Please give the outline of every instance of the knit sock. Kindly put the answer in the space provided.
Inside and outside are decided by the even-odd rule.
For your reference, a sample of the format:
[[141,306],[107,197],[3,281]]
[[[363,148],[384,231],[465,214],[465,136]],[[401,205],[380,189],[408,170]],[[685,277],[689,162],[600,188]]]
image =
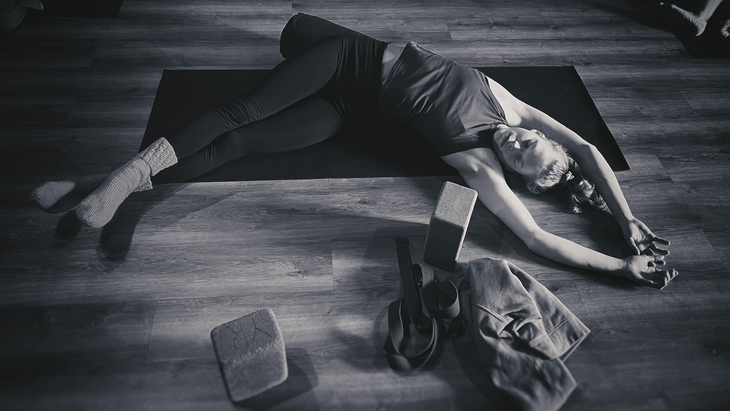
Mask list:
[[77,206],[76,213],[79,220],[86,225],[93,227],[101,227],[110,221],[121,203],[133,192],[144,185],[145,179],[149,180],[150,167],[141,159],[137,157],[115,171],[95,190]]
[[31,200],[37,207],[43,211],[54,214],[66,212],[73,209],[87,196],[95,189],[101,185],[106,178],[103,176],[93,176],[77,180],[49,181],[34,190],[31,194]]
[[164,138],[160,138],[153,144],[124,165],[116,170],[95,190],[80,203],[76,209],[76,214],[79,220],[86,225],[93,227],[102,227],[110,221],[123,201],[133,192],[152,189],[150,177],[163,169],[175,164],[177,160],[173,149]]

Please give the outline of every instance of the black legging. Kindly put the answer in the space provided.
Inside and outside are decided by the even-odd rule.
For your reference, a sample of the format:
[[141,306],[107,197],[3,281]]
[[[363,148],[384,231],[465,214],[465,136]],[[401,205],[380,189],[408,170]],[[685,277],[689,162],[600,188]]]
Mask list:
[[253,87],[234,100],[230,105],[213,109],[200,115],[166,138],[174,149],[179,161],[176,165],[162,171],[151,179],[154,184],[186,181],[212,170],[232,160],[248,154],[282,152],[304,147],[320,142],[336,134],[348,121],[376,116],[378,94],[380,89],[382,59],[386,44],[319,18],[298,14],[290,20],[281,37],[281,51],[285,59]]

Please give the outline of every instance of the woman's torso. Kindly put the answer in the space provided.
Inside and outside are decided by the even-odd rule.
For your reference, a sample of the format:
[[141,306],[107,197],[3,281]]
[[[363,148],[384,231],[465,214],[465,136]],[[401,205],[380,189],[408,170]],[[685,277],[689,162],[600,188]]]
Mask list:
[[502,124],[506,124],[504,111],[491,90],[487,76],[475,69],[460,65],[450,60],[421,48],[414,42],[409,42],[405,47],[388,44],[383,56],[382,77],[383,86],[379,98],[378,109],[381,119],[407,127],[424,140],[438,156],[443,156],[478,147],[491,148],[494,131]]

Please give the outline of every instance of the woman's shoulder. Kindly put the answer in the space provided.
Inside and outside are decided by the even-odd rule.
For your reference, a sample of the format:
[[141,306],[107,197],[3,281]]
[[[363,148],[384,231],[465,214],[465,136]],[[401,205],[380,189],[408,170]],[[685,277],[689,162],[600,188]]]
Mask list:
[[491,148],[484,147],[476,147],[446,155],[440,158],[459,172],[474,172],[484,167],[501,169],[501,164],[498,158]]

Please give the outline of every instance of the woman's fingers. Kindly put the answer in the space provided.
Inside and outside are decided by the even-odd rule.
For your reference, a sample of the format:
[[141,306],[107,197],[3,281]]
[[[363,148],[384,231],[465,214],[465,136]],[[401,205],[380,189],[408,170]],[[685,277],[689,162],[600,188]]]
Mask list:
[[679,274],[675,269],[662,269],[666,264],[664,258],[664,254],[655,254],[653,255],[646,255],[635,257],[630,257],[633,261],[637,270],[632,277],[637,282],[643,285],[650,286],[655,288],[662,289],[673,279]]
[[656,270],[653,285],[659,289],[663,289],[666,285],[678,275],[677,271],[673,269],[669,270]]
[[639,250],[639,254],[643,253],[652,243],[652,239],[650,237],[647,237],[637,240],[632,239],[632,243],[634,243],[636,248]]
[[654,267],[657,265],[664,265],[667,263],[663,260],[663,256],[659,255],[661,256],[651,256],[656,258],[653,258],[655,259],[649,261],[647,264],[649,267]]
[[670,245],[670,242],[667,240],[659,237],[650,232],[641,239],[637,241],[633,240],[639,248],[646,248],[652,245],[661,244],[659,245],[666,246]]
[[643,251],[644,254],[649,255],[660,255],[665,256],[671,253],[669,252],[671,251],[661,248],[657,247],[656,245],[652,243],[652,244],[648,245]]
[[663,285],[660,289],[664,288],[666,285],[678,275],[678,273],[676,270],[672,269],[673,270],[665,271],[665,279]]

